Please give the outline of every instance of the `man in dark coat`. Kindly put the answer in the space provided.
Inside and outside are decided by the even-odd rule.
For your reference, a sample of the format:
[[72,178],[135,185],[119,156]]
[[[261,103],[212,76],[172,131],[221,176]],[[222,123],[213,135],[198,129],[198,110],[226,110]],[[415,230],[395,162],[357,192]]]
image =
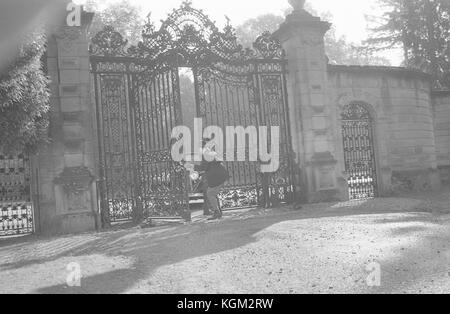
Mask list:
[[222,218],[222,212],[219,205],[218,196],[225,184],[225,183],[229,178],[229,174],[227,170],[221,162],[217,160],[217,155],[212,151],[208,148],[205,148],[204,153],[204,159],[201,165],[195,167],[195,170],[203,173],[203,177],[204,183],[206,187],[206,198],[212,212],[213,212],[213,217],[209,220],[216,220]]

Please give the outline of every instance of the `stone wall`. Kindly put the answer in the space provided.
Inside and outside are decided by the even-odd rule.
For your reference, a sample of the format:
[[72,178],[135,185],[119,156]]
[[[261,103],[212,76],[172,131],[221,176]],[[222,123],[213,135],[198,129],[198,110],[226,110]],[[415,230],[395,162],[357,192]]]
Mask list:
[[435,125],[435,131],[437,151],[437,162],[443,183],[450,184],[450,91],[439,91],[432,94],[433,98],[433,102]]
[[[325,53],[323,37],[331,25],[304,11],[301,0],[291,15],[287,16],[286,20],[275,34],[280,40],[286,52],[289,65],[289,73],[287,78],[293,145],[297,158],[300,190],[308,202],[348,199],[348,176],[345,170],[341,116],[344,106],[358,102],[369,108],[375,125],[374,144],[379,195],[383,196],[410,191],[432,190],[440,187],[431,92],[431,78],[423,73],[402,68],[389,67],[329,66]],[[437,138],[439,145],[445,138]],[[442,147],[441,154],[446,150]]]
[[345,176],[345,167],[343,157],[343,142],[341,131],[340,115],[344,106],[353,102],[362,102],[368,105],[371,110],[375,125],[375,152],[377,160],[377,170],[379,186],[379,191],[382,196],[414,190],[416,191],[438,189],[440,184],[437,168],[436,142],[434,135],[434,125],[430,91],[431,86],[429,77],[422,73],[409,70],[402,68],[380,67],[338,66],[329,65],[328,69],[329,87],[328,100],[332,105],[336,119],[333,125],[335,132],[339,171]]

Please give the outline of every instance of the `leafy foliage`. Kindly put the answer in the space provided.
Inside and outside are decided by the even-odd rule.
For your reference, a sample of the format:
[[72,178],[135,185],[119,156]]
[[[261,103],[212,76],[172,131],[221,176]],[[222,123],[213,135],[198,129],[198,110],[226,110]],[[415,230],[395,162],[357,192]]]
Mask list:
[[91,38],[106,26],[110,25],[114,27],[116,31],[120,32],[123,36],[127,38],[131,44],[136,44],[142,39],[141,35],[144,24],[144,20],[141,15],[141,9],[137,6],[133,5],[129,0],[122,0],[118,2],[112,3],[103,8],[99,8],[101,3],[97,0],[89,0],[86,4],[86,9],[95,13],[94,19],[90,29]]
[[[337,37],[336,29],[333,27],[325,36],[325,45],[326,53],[329,59],[330,63],[334,64],[351,65],[390,65],[389,61],[382,57],[377,56],[375,52],[364,48],[363,46],[351,43],[343,36]],[[250,47],[256,38],[265,31],[273,32],[277,30],[280,24],[284,22],[285,17],[273,14],[265,14],[253,19],[249,19],[237,28],[236,33],[241,44],[245,47]],[[332,21],[333,17],[329,12],[321,15],[322,20]],[[307,4],[307,10],[315,15],[318,15],[311,6]]]
[[365,46],[349,42],[345,36],[337,36],[335,28],[333,27],[325,36],[325,49],[330,63],[340,65],[358,65],[363,66],[367,65],[378,66],[390,66],[390,61],[383,57],[378,56],[374,50],[368,49]]
[[45,36],[38,32],[29,35],[19,49],[16,59],[12,61],[10,66],[0,76],[0,150],[5,154],[20,152],[20,151],[31,152],[35,150],[39,144],[48,140],[47,130],[49,123],[48,113],[50,109],[49,102],[50,94],[48,88],[49,80],[43,72],[41,60],[45,51]]
[[236,28],[236,34],[240,43],[245,47],[252,47],[253,44],[257,37],[267,31],[273,32],[278,29],[279,25],[284,22],[285,18],[281,16],[273,14],[265,14],[252,19],[247,20],[241,25]]
[[379,0],[381,5],[385,8],[385,13],[378,26],[374,28],[373,37],[367,42],[381,49],[390,48],[396,46],[401,45],[403,49],[405,62],[406,66],[426,71],[435,77],[435,88],[450,88],[450,0]]

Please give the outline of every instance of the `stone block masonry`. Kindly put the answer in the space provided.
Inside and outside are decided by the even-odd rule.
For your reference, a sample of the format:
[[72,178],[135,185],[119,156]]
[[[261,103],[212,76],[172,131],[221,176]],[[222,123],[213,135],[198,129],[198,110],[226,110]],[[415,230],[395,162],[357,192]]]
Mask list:
[[64,25],[53,25],[48,27],[52,30],[53,35],[48,37],[47,63],[48,73],[51,79],[51,87],[52,95],[51,102],[52,112],[50,134],[52,140],[50,144],[41,148],[37,157],[39,197],[40,203],[38,207],[39,211],[38,231],[42,234],[60,234],[75,233],[95,230],[98,226],[98,215],[95,172],[95,142],[94,105],[91,101],[91,87],[89,63],[89,41],[87,35],[87,31],[93,16],[92,14],[84,13],[82,26],[78,27],[71,27]]

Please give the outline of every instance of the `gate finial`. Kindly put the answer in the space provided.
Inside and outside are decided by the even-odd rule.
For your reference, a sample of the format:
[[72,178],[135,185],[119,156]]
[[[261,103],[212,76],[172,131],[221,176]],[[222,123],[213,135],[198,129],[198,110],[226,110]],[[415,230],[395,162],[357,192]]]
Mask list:
[[231,26],[231,19],[226,15],[225,14],[225,18],[227,22],[227,26]]
[[192,1],[190,0],[185,0],[182,2],[182,6],[186,8],[190,8],[192,5]]
[[304,10],[304,7],[306,0],[289,0],[290,5],[294,8],[294,11],[299,11]]

